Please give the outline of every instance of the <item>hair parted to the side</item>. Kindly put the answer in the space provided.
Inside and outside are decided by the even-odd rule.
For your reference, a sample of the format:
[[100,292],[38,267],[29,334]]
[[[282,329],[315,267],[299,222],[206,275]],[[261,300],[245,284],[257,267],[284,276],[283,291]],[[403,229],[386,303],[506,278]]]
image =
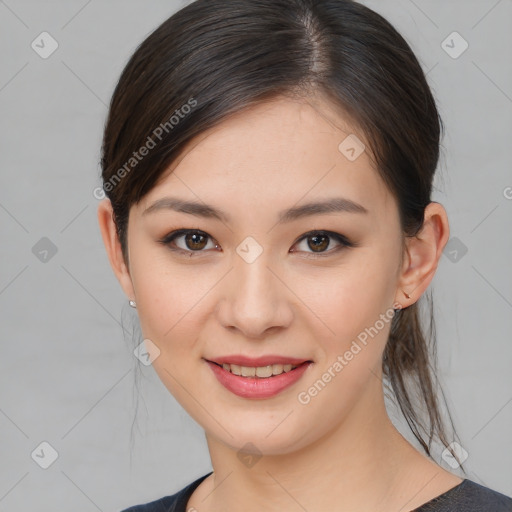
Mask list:
[[[130,208],[154,187],[166,170],[194,137],[217,125],[229,116],[259,103],[283,96],[306,98],[319,93],[350,120],[366,139],[368,153],[378,172],[397,201],[404,237],[414,237],[422,227],[425,207],[431,202],[432,184],[439,157],[440,141],[443,124],[421,66],[408,44],[387,20],[362,4],[348,0],[197,0],[173,15],[141,43],[127,64],[114,91],[104,132],[101,163],[104,189],[113,206],[115,221],[125,260],[128,265],[127,227]],[[435,371],[435,339],[432,308],[430,312],[431,329],[429,341],[422,329],[418,307],[416,303],[395,313],[383,359],[383,371],[410,429],[427,454],[431,455],[432,441],[437,439],[445,446],[449,445],[436,392]],[[135,160],[132,154],[144,145],[149,149],[143,158]]]

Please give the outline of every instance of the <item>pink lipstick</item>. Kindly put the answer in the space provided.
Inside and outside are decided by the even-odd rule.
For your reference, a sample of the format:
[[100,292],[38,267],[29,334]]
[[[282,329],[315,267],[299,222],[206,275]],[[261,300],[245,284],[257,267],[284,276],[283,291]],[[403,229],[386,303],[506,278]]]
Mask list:
[[219,357],[212,360],[205,360],[220,383],[227,389],[238,396],[245,398],[260,399],[273,397],[298,381],[313,361],[282,356],[265,356],[254,358],[238,355],[232,356]]

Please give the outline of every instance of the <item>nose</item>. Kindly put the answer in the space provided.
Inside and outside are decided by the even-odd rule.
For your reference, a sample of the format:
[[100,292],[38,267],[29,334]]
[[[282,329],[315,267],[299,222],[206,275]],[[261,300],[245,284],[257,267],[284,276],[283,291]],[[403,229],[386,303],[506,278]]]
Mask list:
[[261,339],[271,331],[289,327],[293,317],[293,311],[289,300],[291,293],[279,275],[277,269],[271,268],[263,254],[250,264],[242,258],[236,256],[233,270],[228,274],[226,289],[217,311],[219,321],[226,329],[239,331],[245,338]]

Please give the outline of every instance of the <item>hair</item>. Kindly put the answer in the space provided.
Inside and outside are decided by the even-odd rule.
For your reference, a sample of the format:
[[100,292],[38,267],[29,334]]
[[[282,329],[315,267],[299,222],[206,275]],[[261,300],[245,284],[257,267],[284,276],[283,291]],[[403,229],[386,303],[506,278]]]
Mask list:
[[[385,18],[363,5],[350,0],[197,0],[177,12],[163,23],[140,44],[123,70],[112,97],[103,137],[101,160],[103,188],[113,207],[113,217],[125,260],[128,265],[127,230],[130,207],[138,203],[159,181],[170,166],[196,136],[217,125],[231,115],[281,96],[304,98],[319,93],[348,118],[365,136],[375,168],[396,200],[404,237],[414,237],[423,226],[425,207],[430,203],[433,181],[439,157],[440,137],[444,127],[423,70],[407,42]],[[407,424],[425,452],[431,457],[432,441],[437,438],[446,448],[449,444],[436,392],[434,319],[431,302],[429,337],[422,330],[418,302],[395,312],[383,357],[383,371]]]

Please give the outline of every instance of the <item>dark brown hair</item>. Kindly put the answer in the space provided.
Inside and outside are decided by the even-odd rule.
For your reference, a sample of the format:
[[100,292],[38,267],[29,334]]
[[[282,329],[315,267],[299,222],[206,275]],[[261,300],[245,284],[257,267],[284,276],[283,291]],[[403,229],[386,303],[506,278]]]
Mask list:
[[[197,0],[180,10],[158,27],[137,49],[125,67],[113,94],[104,133],[101,164],[104,189],[113,206],[115,223],[127,265],[127,227],[130,208],[148,193],[187,144],[196,136],[218,124],[232,114],[279,96],[300,97],[321,93],[339,111],[343,111],[368,142],[370,158],[397,202],[404,236],[414,237],[422,227],[425,207],[431,202],[432,184],[439,157],[440,137],[443,125],[421,66],[405,39],[380,15],[353,0]],[[417,303],[395,313],[383,359],[383,371],[409,427],[427,454],[431,455],[432,441],[437,437],[445,447],[449,444],[437,398],[435,377],[435,338],[432,308],[429,338],[422,330]],[[434,358],[428,357],[431,348]]]

